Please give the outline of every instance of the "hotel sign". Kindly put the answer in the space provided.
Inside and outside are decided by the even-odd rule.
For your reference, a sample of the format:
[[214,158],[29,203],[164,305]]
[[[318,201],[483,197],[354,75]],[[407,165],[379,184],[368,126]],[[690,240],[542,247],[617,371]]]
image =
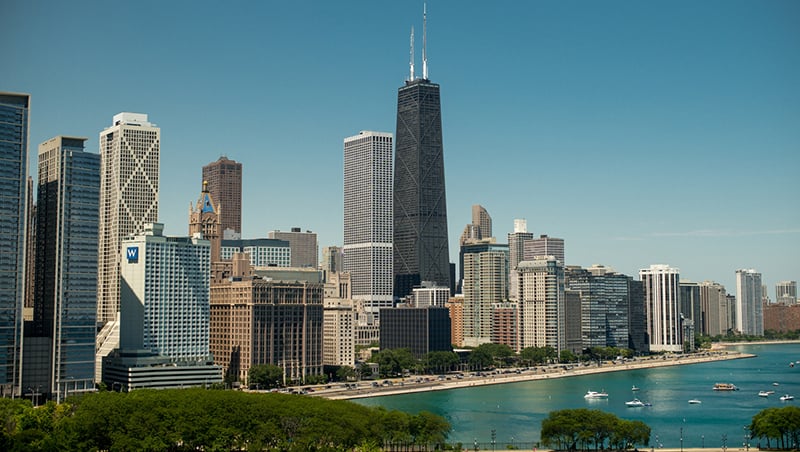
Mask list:
[[126,256],[128,263],[138,263],[138,259],[139,251],[138,247],[127,247],[126,254]]

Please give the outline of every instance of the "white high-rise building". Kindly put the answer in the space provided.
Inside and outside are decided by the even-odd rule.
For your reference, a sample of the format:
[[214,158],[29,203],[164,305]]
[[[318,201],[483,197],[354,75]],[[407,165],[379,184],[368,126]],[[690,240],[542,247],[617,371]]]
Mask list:
[[563,264],[552,256],[537,256],[533,260],[520,262],[517,266],[519,315],[519,348],[551,346],[557,353],[566,348],[566,334],[565,285]]
[[158,216],[160,129],[148,121],[148,115],[124,112],[114,116],[112,125],[100,133],[99,138],[101,161],[101,174],[98,257],[97,321],[101,323],[114,321],[120,308],[120,244],[124,237],[143,232],[145,224],[157,222]]
[[478,346],[492,341],[492,318],[493,304],[508,300],[508,252],[498,249],[475,253],[468,253],[464,255],[463,308],[463,342],[465,346]]
[[391,133],[363,131],[356,135],[344,139],[344,221],[343,270],[351,274],[353,300],[362,300],[366,311],[377,317],[378,309],[392,306],[393,294],[393,174],[392,166],[393,150],[393,137]]
[[518,291],[517,285],[518,279],[516,267],[519,262],[525,260],[524,256],[525,242],[534,238],[533,232],[527,232],[527,221],[524,219],[514,219],[514,232],[508,234],[509,256],[509,294],[511,300],[516,300],[516,296]]
[[655,352],[660,351],[671,351],[678,352],[682,351],[682,339],[679,294],[679,269],[661,264],[655,264],[646,269],[640,269],[639,275],[643,285],[645,300],[646,330],[650,340],[650,350]]
[[146,350],[177,360],[188,360],[205,361],[209,356],[210,286],[210,241],[195,237],[163,237],[163,224],[146,224],[144,233],[122,240],[121,277],[120,348],[124,350]]
[[761,274],[753,269],[741,269],[736,271],[736,290],[735,323],[734,328],[742,334],[759,336],[763,336],[764,332],[763,325],[763,315]]

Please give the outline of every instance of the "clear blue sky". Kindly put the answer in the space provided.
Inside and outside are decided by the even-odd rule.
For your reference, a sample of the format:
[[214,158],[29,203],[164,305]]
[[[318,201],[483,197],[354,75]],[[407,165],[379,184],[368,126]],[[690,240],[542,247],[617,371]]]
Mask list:
[[[736,268],[760,270],[773,298],[775,281],[800,278],[800,1],[539,1],[475,2],[434,0],[428,3],[428,55],[431,80],[441,85],[451,257],[456,260],[458,236],[470,219],[471,204],[485,205],[494,220],[494,235],[504,244],[516,218],[527,218],[529,232],[565,238],[567,264],[587,266],[599,262],[631,275],[656,262],[679,267],[683,279],[720,281],[733,293]],[[320,246],[342,244],[342,140],[363,130],[395,132],[396,92],[408,74],[409,34],[412,24],[417,32],[417,72],[421,70],[422,1],[400,2],[350,1],[219,2],[201,1],[74,2],[6,0],[0,3],[0,90],[31,93],[31,169],[39,143],[59,134],[89,137],[88,149],[97,153],[99,132],[121,111],[146,113],[162,130],[160,216],[170,235],[187,234],[188,203],[196,201],[201,187],[201,167],[223,154],[244,164],[243,236],[264,238],[269,230],[298,226],[319,233]]]

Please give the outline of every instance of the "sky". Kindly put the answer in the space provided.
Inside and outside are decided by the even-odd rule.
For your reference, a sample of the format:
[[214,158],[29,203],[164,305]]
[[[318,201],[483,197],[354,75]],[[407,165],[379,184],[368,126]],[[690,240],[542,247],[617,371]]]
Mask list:
[[[487,208],[499,243],[506,243],[515,218],[527,219],[528,231],[564,239],[567,265],[604,264],[631,276],[655,263],[679,267],[682,279],[718,281],[734,294],[736,269],[757,269],[774,300],[776,281],[800,279],[800,2],[791,0],[559,1],[481,1],[433,0],[427,3],[427,50],[430,81],[441,85],[444,152],[451,262],[457,262],[458,237],[470,219],[473,203]],[[268,231],[296,227],[317,232],[321,247],[342,244],[343,139],[365,129],[395,133],[397,92],[408,76],[410,29],[415,28],[417,75],[421,72],[422,1],[388,2],[366,1],[141,1],[115,4],[97,1],[4,0],[0,6],[0,91],[31,93],[30,172],[35,175],[37,145],[56,135],[85,136],[89,152],[98,152],[98,135],[120,111],[144,113],[161,128],[161,168],[159,217],[169,235],[188,235],[188,207],[200,196],[202,167],[224,155],[243,164],[243,238],[266,237]]]

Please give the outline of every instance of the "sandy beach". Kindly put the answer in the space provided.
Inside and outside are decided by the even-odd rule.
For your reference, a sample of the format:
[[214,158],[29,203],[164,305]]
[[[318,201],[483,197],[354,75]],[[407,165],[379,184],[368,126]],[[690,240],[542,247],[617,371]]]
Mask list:
[[497,384],[501,384],[611,372],[648,368],[682,365],[724,360],[750,358],[754,355],[728,350],[722,347],[713,350],[685,355],[655,356],[626,360],[622,362],[613,362],[593,363],[589,365],[579,364],[540,366],[516,369],[500,369],[482,372],[464,372],[460,374],[437,375],[423,375],[373,381],[363,381],[347,384],[334,384],[329,387],[316,388],[312,395],[340,400],[384,396],[418,392],[434,391]]

